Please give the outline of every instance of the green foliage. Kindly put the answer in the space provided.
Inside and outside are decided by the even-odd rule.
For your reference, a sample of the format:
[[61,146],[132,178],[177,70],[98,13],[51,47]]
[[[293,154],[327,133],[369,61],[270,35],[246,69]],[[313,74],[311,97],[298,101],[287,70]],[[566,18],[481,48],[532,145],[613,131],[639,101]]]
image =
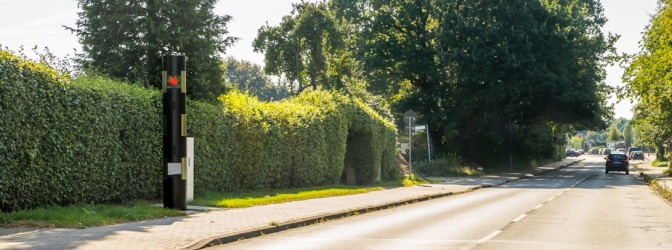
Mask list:
[[302,2],[293,4],[292,15],[284,16],[279,26],[273,27],[267,25],[260,28],[253,44],[255,52],[263,52],[265,57],[265,72],[274,75],[287,77],[292,83],[292,92],[296,94],[307,88],[317,89],[318,85],[324,89],[331,90],[345,88],[347,77],[351,75],[350,70],[353,63],[352,57],[348,55],[345,45],[345,36],[338,23],[329,10],[326,3]]
[[0,162],[4,167],[0,169],[0,208],[4,211],[46,205],[57,205],[84,202],[126,201],[135,199],[160,196],[161,170],[156,163],[160,161],[161,124],[159,107],[160,97],[157,92],[148,92],[133,86],[117,84],[103,79],[80,78],[72,82],[46,67],[15,56],[7,51],[0,51],[1,76],[0,81],[0,111],[3,115],[0,125]]
[[623,132],[623,137],[625,141],[625,147],[629,147],[633,145],[633,135],[632,126],[629,124],[628,124],[624,127]]
[[162,218],[176,216],[183,216],[187,214],[181,211],[165,209],[161,207],[157,207],[145,202],[135,202],[126,206],[112,205],[83,205],[55,206],[25,210],[6,213],[0,213],[0,224],[4,227],[45,227],[76,228],[81,229],[86,227],[103,226],[122,223]]
[[571,143],[571,147],[577,149],[583,149],[583,147],[584,139],[582,137],[574,136],[570,139]]
[[463,166],[463,159],[454,153],[451,153],[441,157],[438,157],[434,160],[430,162],[423,162],[413,163],[413,169],[419,173],[425,176],[465,176],[474,175],[478,174],[478,171],[473,170],[470,168]]
[[[372,0],[351,1],[331,0],[336,15],[352,22],[359,28],[357,55],[371,84],[383,83],[385,91],[393,102],[394,112],[400,114],[411,108],[419,113],[420,121],[429,124],[432,141],[436,150],[455,150],[467,160],[487,165],[484,153],[501,159],[508,154],[510,143],[517,156],[528,159],[549,154],[546,149],[530,154],[522,149],[535,148],[558,142],[557,135],[580,128],[603,128],[611,115],[610,110],[605,106],[608,90],[603,81],[605,64],[610,58],[615,38],[601,33],[600,28],[606,20],[602,14],[599,1],[522,1],[447,0],[395,1]],[[519,131],[508,131],[506,124],[516,124]]]
[[[398,178],[399,174],[394,159],[394,155],[396,143],[394,127],[374,111],[365,106],[359,100],[327,92],[308,92],[279,103],[264,103],[241,93],[231,93],[220,97],[225,113],[230,113],[235,116],[232,127],[232,143],[237,146],[230,156],[231,175],[247,177],[233,180],[229,187],[221,187],[214,190],[243,189],[270,187],[274,188],[309,186],[339,183],[345,165],[355,167],[359,184],[368,184],[376,180],[378,171],[382,171],[382,178]],[[264,173],[263,177],[254,174],[258,172]]]
[[[0,171],[0,210],[8,211],[52,205],[122,202],[140,199],[156,200],[161,197],[162,177],[162,130],[161,93],[99,77],[81,77],[73,81],[48,67],[0,50],[0,111],[0,163],[4,166]],[[313,186],[339,183],[346,162],[355,169],[358,184],[368,184],[376,181],[379,175],[388,180],[402,178],[395,160],[396,140],[394,126],[358,99],[328,92],[308,92],[280,103],[266,103],[237,92],[222,96],[220,106],[191,100],[187,100],[188,134],[195,139],[195,190],[233,190]]]
[[619,141],[623,139],[623,136],[616,126],[611,126],[609,130],[607,135],[608,135],[607,139],[610,141]]
[[657,167],[666,167],[670,166],[669,162],[665,161],[660,161],[657,159],[652,162],[652,166]]
[[370,187],[355,187],[340,185],[328,185],[330,186],[310,187],[301,188],[262,190],[250,190],[235,192],[223,192],[203,191],[196,194],[192,204],[204,206],[234,208],[241,208],[262,205],[286,202],[310,199],[339,196],[358,194],[381,190],[382,188],[378,186]]
[[588,131],[586,134],[586,139],[587,141],[591,141],[596,145],[601,142],[606,142],[607,140],[607,135],[606,131],[602,130],[597,132],[595,131]]
[[634,108],[634,126],[639,133],[638,138],[641,142],[657,147],[657,157],[665,157],[663,145],[672,143],[672,126],[670,122],[672,118],[672,103],[670,98],[672,75],[672,65],[670,61],[672,57],[672,32],[669,27],[672,22],[672,2],[668,0],[658,1],[657,13],[652,16],[651,22],[643,34],[640,52],[631,56],[629,63],[622,77],[623,81],[627,83],[620,92],[621,95],[638,101]]
[[241,92],[246,92],[257,97],[259,100],[266,101],[281,100],[289,97],[289,89],[284,86],[274,84],[270,77],[266,76],[263,71],[261,66],[252,63],[247,61],[243,61],[230,57],[225,60],[225,62],[227,83],[233,86]]
[[94,68],[99,72],[116,79],[131,83],[138,83],[147,87],[161,88],[162,56],[174,53],[184,53],[188,58],[187,77],[189,81],[188,96],[198,100],[215,101],[217,96],[225,91],[222,72],[219,66],[220,61],[219,54],[224,54],[226,49],[238,39],[224,36],[228,33],[226,26],[231,19],[228,15],[220,16],[213,14],[216,0],[197,0],[151,1],[145,0],[132,2],[119,0],[106,1],[90,0],[78,0],[81,11],[75,27],[65,27],[79,37],[84,53],[80,55],[79,62],[86,68]]

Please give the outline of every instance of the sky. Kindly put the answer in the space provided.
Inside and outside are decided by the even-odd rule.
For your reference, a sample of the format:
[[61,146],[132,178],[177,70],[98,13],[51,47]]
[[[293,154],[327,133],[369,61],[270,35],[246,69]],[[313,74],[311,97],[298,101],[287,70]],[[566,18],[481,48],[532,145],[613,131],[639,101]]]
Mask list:
[[[36,46],[40,49],[46,47],[56,56],[61,57],[74,54],[74,49],[81,50],[76,36],[65,30],[62,26],[74,27],[79,11],[76,0],[0,0],[0,9],[2,13],[0,17],[0,45],[16,52],[22,45],[27,52],[25,54],[31,57],[30,49]],[[256,35],[258,29],[267,23],[272,26],[278,25],[284,15],[289,15],[292,9],[292,4],[301,0],[220,0],[215,7],[215,13],[219,15],[231,15],[234,19],[228,24],[229,36],[242,38],[239,42],[227,50],[226,56],[232,56],[238,59],[244,60],[263,65],[263,54],[253,52],[252,42]],[[609,21],[603,28],[603,32],[609,32],[622,35],[615,47],[621,52],[634,53],[639,51],[638,45],[645,27],[649,24],[651,16],[656,12],[657,0],[602,0],[605,15]],[[617,102],[616,98],[611,97],[610,102],[615,104],[615,117],[632,118],[631,104],[628,100]],[[606,83],[612,86],[622,86],[621,76],[624,71],[617,66],[607,68]]]

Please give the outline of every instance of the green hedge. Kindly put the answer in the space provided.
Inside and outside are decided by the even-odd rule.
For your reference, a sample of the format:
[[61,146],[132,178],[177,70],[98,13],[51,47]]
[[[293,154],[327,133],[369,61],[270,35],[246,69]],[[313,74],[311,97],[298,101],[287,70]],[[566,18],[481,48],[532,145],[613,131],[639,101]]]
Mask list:
[[[0,165],[0,209],[7,211],[41,206],[80,203],[122,202],[137,199],[160,199],[162,183],[162,128],[161,93],[98,77],[83,77],[73,81],[48,67],[0,50]],[[395,162],[395,127],[358,100],[335,93],[315,91],[306,93],[286,101],[274,103],[261,102],[240,92],[220,96],[221,106],[187,100],[188,136],[195,138],[195,190],[229,190],[298,187],[338,183],[341,179],[345,162],[355,167],[358,184],[373,183],[379,174],[385,179],[401,178],[401,174]]]
[[47,205],[131,200],[138,198],[155,197],[160,196],[161,172],[156,163],[161,161],[161,121],[156,114],[161,113],[158,105],[160,96],[155,93],[103,79],[90,79],[86,82],[77,81],[73,82],[52,69],[16,56],[8,52],[0,50],[0,154],[0,205],[3,211]]

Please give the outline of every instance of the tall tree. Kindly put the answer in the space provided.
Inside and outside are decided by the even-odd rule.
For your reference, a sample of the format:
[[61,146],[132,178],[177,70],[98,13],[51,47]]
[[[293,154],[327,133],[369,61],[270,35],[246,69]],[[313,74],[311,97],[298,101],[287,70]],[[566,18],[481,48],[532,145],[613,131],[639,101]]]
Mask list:
[[632,126],[629,124],[628,124],[624,127],[623,131],[623,135],[625,146],[625,147],[629,147],[632,146],[633,142],[633,135]]
[[311,3],[303,1],[293,5],[292,15],[284,16],[279,26],[272,27],[267,24],[259,29],[258,35],[253,44],[255,52],[263,52],[265,57],[265,72],[278,76],[284,76],[297,84],[294,92],[298,93],[309,87],[315,89],[320,85],[326,89],[340,89],[344,88],[346,77],[350,75],[348,67],[339,67],[348,61],[348,57],[343,57],[344,47],[343,35],[338,24],[329,10],[327,3]]
[[609,128],[608,135],[608,140],[611,141],[619,141],[623,139],[623,136],[616,126],[612,126]]
[[[611,118],[611,111],[605,106],[608,89],[603,81],[605,76],[603,62],[613,50],[615,38],[603,35],[599,28],[606,22],[599,2],[592,0],[505,1],[475,0],[355,1],[350,6],[343,0],[333,0],[348,8],[344,12],[359,12],[364,26],[359,54],[366,72],[384,72],[377,75],[390,77],[388,83],[398,84],[396,89],[403,90],[395,97],[397,113],[413,108],[431,125],[433,140],[439,148],[453,147],[461,150],[462,155],[469,159],[482,159],[483,149],[491,150],[494,155],[506,154],[509,134],[516,138],[531,131],[554,131],[558,133],[579,128],[600,129],[606,127],[605,121]],[[554,136],[546,136],[544,140],[554,140]],[[508,128],[521,127],[514,131]]]
[[226,25],[232,18],[227,15],[221,16],[215,15],[213,11],[216,0],[183,0],[163,1],[141,0],[136,1],[124,0],[78,0],[81,11],[75,27],[64,27],[78,36],[84,52],[79,58],[84,67],[89,67],[114,78],[155,88],[161,88],[162,56],[174,53],[181,53],[187,56],[187,73],[188,83],[187,94],[193,98],[203,100],[213,100],[225,90],[222,71],[219,66],[221,56],[238,38],[224,37],[228,33]]
[[640,52],[632,56],[629,64],[625,69],[622,79],[627,83],[620,94],[637,101],[634,110],[633,122],[639,133],[639,139],[643,142],[655,145],[658,159],[665,160],[665,145],[672,145],[672,102],[670,95],[672,91],[672,63],[672,30],[670,26],[672,22],[672,0],[659,0],[657,12],[652,18],[651,22],[643,34],[642,41],[640,45]]

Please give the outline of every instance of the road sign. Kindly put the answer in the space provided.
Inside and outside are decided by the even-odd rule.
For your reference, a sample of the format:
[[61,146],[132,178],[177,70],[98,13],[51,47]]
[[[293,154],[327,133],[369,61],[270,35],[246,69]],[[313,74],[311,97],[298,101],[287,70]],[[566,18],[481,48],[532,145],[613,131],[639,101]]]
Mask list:
[[411,125],[414,123],[417,117],[417,113],[411,110],[409,110],[405,112],[403,116],[403,119],[406,124]]

